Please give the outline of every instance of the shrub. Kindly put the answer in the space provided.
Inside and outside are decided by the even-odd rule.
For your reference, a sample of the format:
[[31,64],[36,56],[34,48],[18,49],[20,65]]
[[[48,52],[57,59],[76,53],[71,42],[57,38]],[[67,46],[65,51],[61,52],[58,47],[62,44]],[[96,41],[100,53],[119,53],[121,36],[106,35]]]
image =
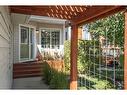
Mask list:
[[44,63],[43,72],[43,76],[46,84],[50,84],[51,78],[52,78],[51,73],[52,72],[48,63],[47,65],[47,62],[42,62]]
[[53,70],[52,74],[52,78],[50,82],[50,87],[56,89],[67,89],[68,87],[68,82],[66,74],[65,74],[62,72],[58,72],[55,70]]
[[68,87],[68,83],[67,76],[64,72],[55,70],[55,69],[50,67],[47,62],[44,62],[44,68],[43,73],[45,74],[43,74],[46,85],[47,84],[51,87],[49,88],[58,89],[67,89]]
[[[96,56],[93,58],[93,56],[90,56],[89,58],[89,53],[91,54],[95,54],[93,53],[97,54],[99,51],[99,46],[98,48],[99,44],[99,43],[98,41],[94,41],[88,40],[90,41],[82,40],[78,40],[78,58],[77,62],[78,66],[77,64],[78,68],[78,73],[86,73],[88,72],[88,68],[91,67],[92,67],[93,63],[96,61],[97,64],[99,58]],[[70,41],[65,41],[64,46],[64,57],[65,69],[68,73],[70,70]],[[91,47],[95,42],[95,46],[96,48]]]

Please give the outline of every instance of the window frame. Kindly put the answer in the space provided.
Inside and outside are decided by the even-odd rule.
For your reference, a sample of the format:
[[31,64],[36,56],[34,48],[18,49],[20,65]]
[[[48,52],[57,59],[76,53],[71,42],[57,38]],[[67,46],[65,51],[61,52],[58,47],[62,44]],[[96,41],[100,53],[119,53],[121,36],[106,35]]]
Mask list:
[[[35,30],[36,30],[35,26],[32,26],[32,25],[27,25],[27,24],[19,24],[19,62],[33,61],[32,60],[35,60],[35,57],[36,57],[36,31]],[[33,45],[33,58],[32,59],[30,57],[31,48],[29,48],[29,58],[21,58],[21,52],[20,52],[21,51],[21,44],[25,44],[25,45],[28,44],[29,46],[30,47],[31,44]],[[28,43],[21,43],[21,28],[23,26],[23,27],[26,27],[29,28],[29,35],[28,35],[29,36],[28,39],[29,40]],[[30,42],[30,30],[31,28],[33,29],[33,35],[34,37],[32,38],[33,39],[33,43]],[[29,44],[28,43],[29,43]]]
[[42,45],[42,39],[41,41],[42,37],[41,34],[43,29],[44,30],[49,30],[50,32],[50,48],[48,49],[54,49],[56,48],[52,48],[52,42],[51,38],[52,40],[51,33],[54,32],[56,29],[59,33],[59,48],[56,49],[60,49],[61,39],[61,29],[59,28],[40,28],[39,31],[40,35],[39,33],[40,39],[39,37],[40,41],[41,48],[46,49],[48,48],[46,47],[43,48]]

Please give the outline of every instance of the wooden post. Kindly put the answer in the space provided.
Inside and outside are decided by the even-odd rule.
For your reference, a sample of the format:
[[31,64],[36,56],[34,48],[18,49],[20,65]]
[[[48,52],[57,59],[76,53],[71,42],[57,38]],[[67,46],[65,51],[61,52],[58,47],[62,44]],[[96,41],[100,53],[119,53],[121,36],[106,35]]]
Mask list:
[[127,90],[127,9],[125,12],[125,26],[124,29],[125,27],[124,36],[124,89]]
[[75,25],[72,25],[71,39],[71,57],[70,64],[71,62],[70,68],[71,66],[70,75],[70,89],[72,90],[76,90],[77,88],[77,56],[78,52],[77,54],[78,50],[78,26],[74,24]]

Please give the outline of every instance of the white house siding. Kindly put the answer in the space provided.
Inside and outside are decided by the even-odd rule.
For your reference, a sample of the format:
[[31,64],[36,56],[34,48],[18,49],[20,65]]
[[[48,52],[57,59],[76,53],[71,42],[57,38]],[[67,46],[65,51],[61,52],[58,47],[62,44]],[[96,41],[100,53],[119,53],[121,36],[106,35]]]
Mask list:
[[13,27],[11,22],[9,10],[7,6],[0,6],[0,89],[6,89],[11,88],[12,84],[12,76],[13,60]]
[[20,62],[19,61],[19,28],[18,24],[14,24],[14,56],[13,54],[14,58],[14,63]]
[[14,59],[14,63],[18,63],[19,61],[19,24],[26,24],[26,21],[28,17],[28,15],[20,14],[13,14],[15,13],[11,14],[11,16],[14,28],[14,39],[13,37],[14,41],[14,55],[13,53]]

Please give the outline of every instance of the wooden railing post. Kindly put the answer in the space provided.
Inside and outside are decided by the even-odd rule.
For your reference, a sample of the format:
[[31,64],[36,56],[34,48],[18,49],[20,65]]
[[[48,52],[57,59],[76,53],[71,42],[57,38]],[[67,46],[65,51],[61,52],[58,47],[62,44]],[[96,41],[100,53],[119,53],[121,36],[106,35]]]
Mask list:
[[71,62],[70,67],[71,67],[70,74],[70,89],[72,90],[76,90],[77,88],[77,61],[78,47],[78,26],[75,24],[72,25],[71,39],[71,57],[70,64]]
[[127,90],[127,11],[126,9],[124,16],[125,14],[125,26],[124,29],[125,27],[124,36],[124,89]]

